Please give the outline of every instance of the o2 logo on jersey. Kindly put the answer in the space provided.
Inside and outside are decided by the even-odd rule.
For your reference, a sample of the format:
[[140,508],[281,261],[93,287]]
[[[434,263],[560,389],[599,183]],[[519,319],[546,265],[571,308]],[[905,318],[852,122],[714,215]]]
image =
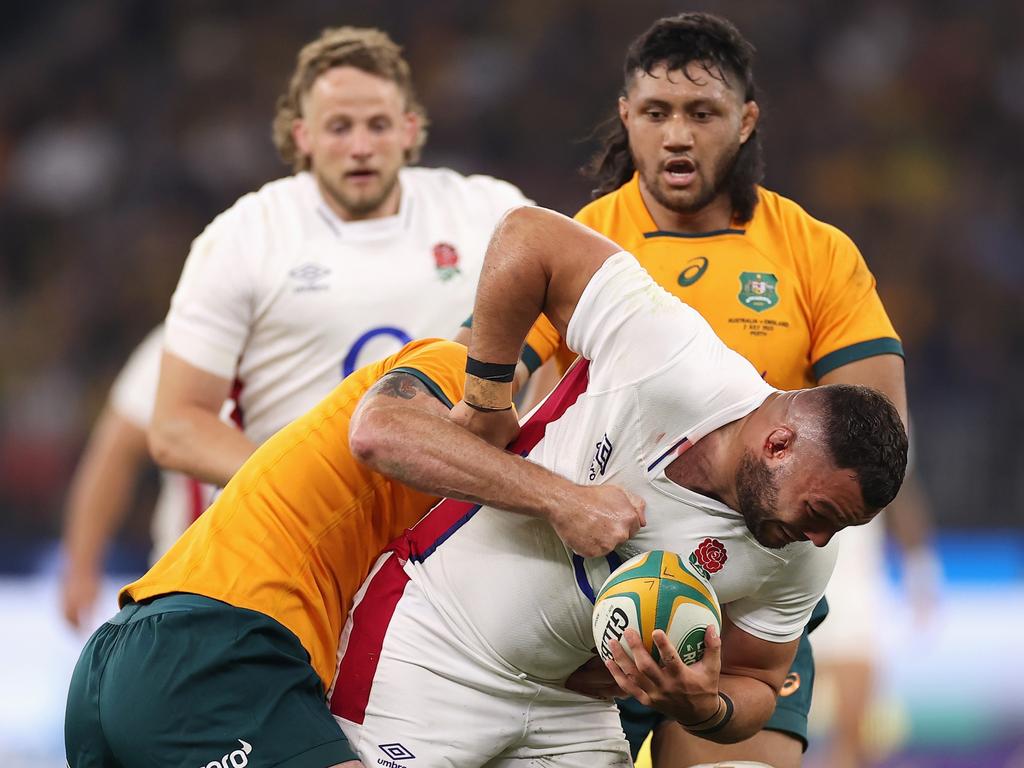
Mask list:
[[685,268],[680,273],[678,277],[678,284],[682,287],[687,287],[692,285],[700,279],[706,271],[710,261],[705,257],[701,256],[690,260]]
[[[341,368],[342,378],[347,377],[361,365],[372,361],[367,360],[362,363],[359,362],[359,356],[368,343],[380,337],[389,337],[395,339],[399,348],[409,343],[412,339],[408,333],[400,328],[388,326],[369,329],[357,338],[343,359]],[[374,358],[378,359],[384,355]]]

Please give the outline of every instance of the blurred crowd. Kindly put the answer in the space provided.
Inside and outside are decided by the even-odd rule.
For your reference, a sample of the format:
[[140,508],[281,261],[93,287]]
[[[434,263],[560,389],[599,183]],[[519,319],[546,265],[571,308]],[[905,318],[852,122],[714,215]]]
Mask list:
[[[619,3],[578,0],[455,1],[346,4],[333,2],[165,3],[104,0],[18,4],[6,9],[0,36],[0,373],[0,540],[47,540],[57,535],[69,474],[114,376],[135,344],[163,317],[192,238],[238,196],[290,171],[277,159],[270,138],[270,119],[299,47],[327,25],[380,25],[404,46],[431,123],[423,164],[506,177],[543,205],[571,214],[589,199],[589,183],[577,171],[595,147],[591,131],[613,112],[626,44],[656,18],[683,10],[679,4],[647,0]],[[906,348],[916,463],[939,527],[1016,527],[1024,507],[1024,412],[1019,393],[1024,367],[1024,155],[1024,4],[1010,0],[804,2],[707,2],[698,7],[728,16],[758,48],[756,67],[767,155],[766,185],[850,234],[865,255]]]

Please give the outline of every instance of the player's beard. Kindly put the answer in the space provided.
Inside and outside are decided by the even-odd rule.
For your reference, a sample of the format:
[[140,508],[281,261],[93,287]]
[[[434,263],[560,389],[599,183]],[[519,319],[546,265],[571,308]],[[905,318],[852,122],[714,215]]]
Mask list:
[[648,190],[657,202],[665,208],[679,214],[694,214],[704,209],[729,187],[742,144],[737,143],[731,152],[724,152],[711,169],[711,179],[706,178],[702,169],[698,168],[700,187],[697,197],[687,202],[682,201],[661,187],[663,165],[659,164],[652,170],[648,167],[638,167]]
[[772,472],[763,460],[757,460],[749,450],[742,455],[736,476],[737,498],[740,512],[748,528],[759,543],[770,548],[780,548],[790,542],[779,535],[772,536],[777,503],[778,487]]
[[378,192],[374,193],[367,192],[359,195],[348,194],[341,184],[337,184],[331,179],[319,175],[320,185],[335,202],[339,206],[347,213],[349,218],[355,220],[368,218],[376,213],[392,193],[399,179],[397,169],[389,176],[380,175],[381,184]]

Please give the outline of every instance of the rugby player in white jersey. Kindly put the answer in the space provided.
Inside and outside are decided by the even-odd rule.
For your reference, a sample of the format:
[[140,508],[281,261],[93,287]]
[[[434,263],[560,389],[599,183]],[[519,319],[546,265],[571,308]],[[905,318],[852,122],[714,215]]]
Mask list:
[[[157,463],[224,485],[258,444],[313,406],[356,368],[392,353],[414,337],[449,336],[469,313],[487,241],[501,216],[509,208],[529,202],[515,186],[483,175],[466,177],[447,169],[411,168],[425,139],[426,116],[415,95],[409,69],[398,48],[381,30],[349,28],[329,29],[301,51],[287,91],[280,99],[274,125],[275,142],[283,159],[293,165],[296,174],[270,183],[218,216],[194,242],[167,317],[165,347],[156,412],[149,439]],[[220,406],[234,385],[244,432],[227,427],[217,417]]]
[[[130,508],[132,490],[140,474],[151,462],[146,443],[146,431],[152,418],[162,351],[162,326],[157,326],[135,349],[113,384],[108,401],[92,429],[89,440],[70,483],[62,545],[66,561],[61,586],[62,613],[69,624],[79,629],[88,627],[100,586],[106,549],[118,526]],[[160,488],[152,518],[150,563],[155,562],[212,501],[213,487],[176,472],[162,471],[160,478]]]
[[630,255],[599,235],[553,212],[523,208],[507,216],[491,242],[476,301],[465,397],[451,417],[484,436],[512,420],[511,385],[488,379],[508,377],[528,328],[542,310],[581,358],[527,421],[513,449],[578,484],[612,483],[645,499],[647,525],[608,557],[582,559],[566,547],[547,524],[460,502],[444,501],[391,548],[366,582],[342,638],[332,709],[365,765],[416,759],[416,766],[512,765],[535,759],[553,766],[629,766],[629,752],[613,702],[576,694],[563,687],[567,677],[595,656],[591,620],[593,593],[620,560],[649,549],[667,549],[704,563],[724,610],[721,639],[710,631],[706,656],[687,668],[661,632],[655,638],[665,666],[656,664],[631,630],[624,635],[637,659],[634,664],[614,642],[610,671],[621,689],[714,742],[748,738],[767,721],[811,610],[823,593],[836,556],[829,542],[840,528],[868,522],[898,491],[906,464],[906,434],[894,405],[874,390],[842,384],[784,393],[767,385],[750,364],[723,344],[698,314],[658,286]]

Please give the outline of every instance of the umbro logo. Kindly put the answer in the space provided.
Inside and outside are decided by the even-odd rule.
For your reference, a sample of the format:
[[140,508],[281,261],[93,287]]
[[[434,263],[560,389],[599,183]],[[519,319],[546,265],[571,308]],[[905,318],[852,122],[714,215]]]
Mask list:
[[599,475],[604,476],[607,470],[607,466],[613,450],[613,445],[606,432],[603,436],[602,441],[596,444],[594,457],[590,465],[588,478],[590,482],[594,482]]
[[199,768],[244,768],[249,764],[248,755],[252,750],[252,746],[248,743],[240,739],[238,739],[241,748],[232,751],[226,754],[219,760],[211,761]]
[[396,760],[410,760],[415,758],[414,754],[400,743],[389,743],[387,744],[378,745],[378,748],[386,754],[389,759],[381,758],[377,758],[377,764],[386,768],[406,768]]
[[297,292],[321,290],[326,290],[329,286],[320,282],[331,273],[331,270],[318,264],[307,262],[289,271],[288,275],[300,284],[294,290]]

